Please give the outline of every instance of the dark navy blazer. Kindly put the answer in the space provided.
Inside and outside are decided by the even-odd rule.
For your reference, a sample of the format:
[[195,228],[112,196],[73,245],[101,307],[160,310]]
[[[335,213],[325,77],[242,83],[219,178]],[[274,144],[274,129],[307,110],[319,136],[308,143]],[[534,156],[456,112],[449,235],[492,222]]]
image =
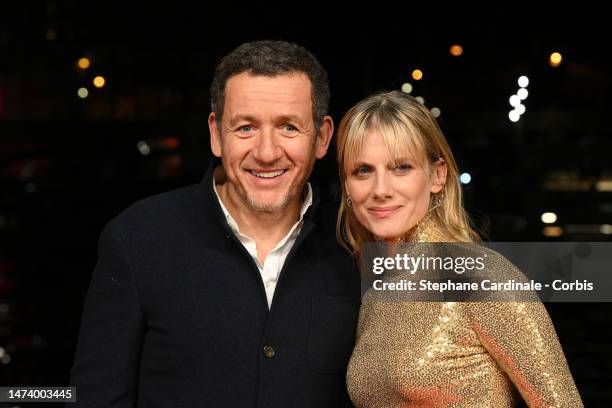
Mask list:
[[336,205],[330,197],[321,197],[315,186],[312,206],[305,215],[303,228],[282,269],[270,310],[259,270],[247,251],[230,230],[212,188],[213,164],[201,183],[145,199],[134,204],[106,225],[99,239],[99,255],[86,299],[71,381],[77,388],[77,402],[69,407],[262,407],[351,407],[345,384],[346,367],[353,347],[360,294],[359,277],[348,254],[338,246],[334,234]]

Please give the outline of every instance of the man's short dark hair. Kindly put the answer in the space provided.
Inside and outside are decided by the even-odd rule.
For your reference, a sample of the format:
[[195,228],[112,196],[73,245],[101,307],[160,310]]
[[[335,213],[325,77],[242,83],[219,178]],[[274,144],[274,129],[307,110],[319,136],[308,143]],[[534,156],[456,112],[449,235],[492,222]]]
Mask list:
[[273,76],[289,74],[296,72],[306,74],[312,83],[312,93],[313,116],[317,132],[327,112],[330,95],[327,73],[317,59],[307,50],[299,45],[282,41],[255,41],[242,44],[222,59],[216,68],[211,87],[211,109],[215,114],[218,122],[220,122],[223,114],[226,84],[230,77],[246,72],[254,75]]

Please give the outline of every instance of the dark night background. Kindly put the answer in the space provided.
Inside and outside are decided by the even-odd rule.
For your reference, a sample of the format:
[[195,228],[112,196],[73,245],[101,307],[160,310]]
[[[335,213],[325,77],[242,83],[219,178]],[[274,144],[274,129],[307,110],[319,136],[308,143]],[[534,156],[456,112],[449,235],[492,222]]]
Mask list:
[[[310,49],[329,71],[332,96],[330,111],[337,125],[343,113],[360,99],[377,90],[399,88],[408,81],[429,108],[438,107],[442,112],[439,120],[462,170],[471,174],[471,183],[464,185],[466,206],[490,241],[612,241],[612,114],[610,37],[606,13],[593,7],[559,11],[558,4],[535,16],[533,10],[508,3],[496,9],[465,9],[441,5],[425,10],[377,2],[354,13],[297,3],[272,6],[228,4],[213,9],[172,3],[162,5],[48,0],[0,3],[0,385],[66,385],[76,344],[82,304],[96,259],[96,241],[104,224],[137,199],[200,181],[211,156],[208,143],[208,88],[218,59],[246,40],[283,39],[300,43]],[[609,304],[587,303],[547,304],[586,407],[605,407],[612,398],[612,329]],[[509,120],[509,97],[518,90],[517,80],[522,74],[530,77],[525,113],[516,124]],[[329,188],[336,174],[333,150],[318,166],[314,177]],[[558,220],[547,231],[539,216],[546,212],[556,212]],[[555,50],[564,56],[559,67],[550,67],[548,57]],[[458,58],[449,54],[451,44],[461,44],[465,52]],[[95,75],[103,75],[107,83],[100,90],[91,84]],[[79,69],[76,62],[84,56],[91,60],[90,68]],[[410,77],[415,67],[425,73],[419,82]],[[81,86],[89,90],[86,99],[76,95]]]

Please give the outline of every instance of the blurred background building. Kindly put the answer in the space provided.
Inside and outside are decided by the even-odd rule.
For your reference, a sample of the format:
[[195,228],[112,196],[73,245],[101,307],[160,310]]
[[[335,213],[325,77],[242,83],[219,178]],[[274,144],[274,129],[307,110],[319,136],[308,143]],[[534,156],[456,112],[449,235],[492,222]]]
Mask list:
[[[259,5],[217,5],[214,9],[191,6],[48,0],[4,3],[0,6],[0,385],[66,385],[77,338],[82,303],[96,259],[96,240],[104,224],[133,202],[147,196],[200,181],[211,156],[208,140],[209,86],[217,60],[245,40],[282,39],[302,43],[317,56],[329,72],[332,94],[330,112],[337,124],[349,106],[376,90],[400,89],[417,97],[435,114],[458,159],[467,207],[487,239],[499,241],[610,241],[612,237],[612,71],[606,13],[593,7],[541,12],[508,3],[497,9],[465,9],[432,4],[430,10],[379,4],[359,10],[335,12],[314,4]],[[605,407],[612,398],[612,329],[609,304],[547,304],[586,406]],[[314,177],[326,188],[334,188],[336,172],[333,150],[318,166]]]

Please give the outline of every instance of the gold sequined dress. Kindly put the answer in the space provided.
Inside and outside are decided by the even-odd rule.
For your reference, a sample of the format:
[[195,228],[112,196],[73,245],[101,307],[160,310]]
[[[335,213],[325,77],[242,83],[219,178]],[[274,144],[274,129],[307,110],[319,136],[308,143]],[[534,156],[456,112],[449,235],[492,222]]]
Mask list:
[[[431,407],[442,408],[514,407],[517,400],[522,397],[529,407],[583,407],[550,318],[541,302],[414,302],[382,301],[367,291],[361,306],[356,343],[347,371],[347,384],[351,399],[357,408]],[[436,237],[430,230],[419,234],[431,240]]]

